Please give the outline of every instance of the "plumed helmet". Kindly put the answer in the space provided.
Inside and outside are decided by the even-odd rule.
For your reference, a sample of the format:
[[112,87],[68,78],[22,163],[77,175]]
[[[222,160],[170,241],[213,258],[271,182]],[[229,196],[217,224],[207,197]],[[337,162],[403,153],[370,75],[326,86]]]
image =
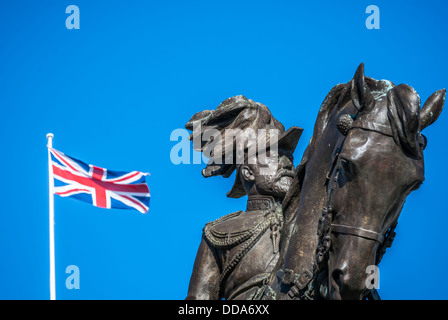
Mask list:
[[[271,146],[271,129],[275,129],[278,139],[272,140],[278,142],[278,148],[286,149],[293,153],[300,138],[303,129],[298,127],[292,127],[286,131],[283,126],[278,120],[274,118],[270,111],[265,105],[246,98],[245,96],[239,95],[224,100],[215,110],[205,110],[197,113],[186,123],[185,128],[193,132],[190,136],[190,140],[193,140],[193,146],[194,150],[203,152],[212,156],[205,169],[202,170],[203,177],[208,177],[220,175],[226,178],[230,176],[239,166],[236,160],[238,141],[246,141],[247,143],[243,147],[245,154],[251,145],[260,143],[260,136],[253,139],[247,136],[249,132],[258,132],[259,129],[265,129],[268,134],[263,137],[266,147]],[[246,193],[240,178],[237,174],[233,188],[227,194],[228,197],[237,198],[244,196]],[[211,130],[220,134],[217,137],[209,134]],[[201,126],[201,130],[194,130],[198,122]],[[229,154],[231,157],[229,162]]]

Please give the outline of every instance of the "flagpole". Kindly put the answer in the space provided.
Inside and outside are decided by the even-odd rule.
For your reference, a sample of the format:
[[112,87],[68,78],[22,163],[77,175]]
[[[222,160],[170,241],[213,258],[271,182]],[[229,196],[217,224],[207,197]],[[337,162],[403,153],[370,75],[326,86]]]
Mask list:
[[[50,262],[50,300],[56,300],[55,262],[55,256],[54,233],[54,183],[52,166],[50,150],[48,148],[48,157],[49,179],[49,226]],[[47,147],[52,149],[52,140],[54,136],[51,132],[46,135],[47,139]]]

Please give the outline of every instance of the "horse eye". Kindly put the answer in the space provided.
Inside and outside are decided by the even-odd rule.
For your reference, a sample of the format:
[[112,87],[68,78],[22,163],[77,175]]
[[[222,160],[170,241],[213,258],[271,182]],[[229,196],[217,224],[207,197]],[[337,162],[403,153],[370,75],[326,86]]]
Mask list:
[[352,167],[350,161],[349,161],[345,159],[341,159],[340,165],[341,163],[341,168],[346,172],[348,173],[352,171]]
[[411,189],[411,191],[415,191],[415,190],[419,189],[422,184],[422,181],[419,181],[415,183]]

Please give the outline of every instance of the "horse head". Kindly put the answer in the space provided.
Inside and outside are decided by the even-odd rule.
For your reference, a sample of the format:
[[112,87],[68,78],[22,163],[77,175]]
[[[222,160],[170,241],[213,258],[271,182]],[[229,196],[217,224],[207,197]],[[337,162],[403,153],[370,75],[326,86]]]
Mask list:
[[345,104],[338,107],[339,112],[332,125],[336,124],[341,134],[333,151],[333,157],[327,177],[327,206],[331,219],[327,238],[330,243],[328,253],[328,299],[359,299],[368,292],[367,280],[369,275],[366,271],[367,266],[379,264],[378,253],[385,244],[385,239],[396,223],[407,196],[414,190],[418,189],[424,180],[424,168],[423,151],[426,145],[426,138],[420,133],[427,127],[436,121],[442,110],[445,97],[445,89],[440,90],[432,94],[420,110],[420,97],[413,88],[404,84],[397,85],[385,80],[378,81],[364,76],[364,67],[362,63],[358,68],[351,82],[350,98],[339,102]]

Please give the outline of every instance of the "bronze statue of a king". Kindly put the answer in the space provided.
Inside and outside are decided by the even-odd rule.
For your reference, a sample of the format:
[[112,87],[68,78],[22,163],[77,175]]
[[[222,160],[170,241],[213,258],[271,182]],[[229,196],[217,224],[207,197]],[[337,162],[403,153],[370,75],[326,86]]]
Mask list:
[[240,95],[226,99],[214,110],[204,110],[194,115],[185,127],[193,132],[191,137],[194,149],[201,152],[210,159],[206,168],[202,170],[203,177],[208,177],[220,175],[226,178],[236,171],[234,186],[226,195],[231,198],[238,198],[248,195],[246,211],[230,213],[204,226],[202,238],[195,261],[188,291],[187,299],[217,299],[242,300],[259,299],[263,292],[266,283],[279,257],[279,244],[284,218],[282,203],[287,192],[292,185],[294,176],[293,153],[303,130],[297,127],[292,127],[286,131],[281,123],[274,118],[267,107]]

